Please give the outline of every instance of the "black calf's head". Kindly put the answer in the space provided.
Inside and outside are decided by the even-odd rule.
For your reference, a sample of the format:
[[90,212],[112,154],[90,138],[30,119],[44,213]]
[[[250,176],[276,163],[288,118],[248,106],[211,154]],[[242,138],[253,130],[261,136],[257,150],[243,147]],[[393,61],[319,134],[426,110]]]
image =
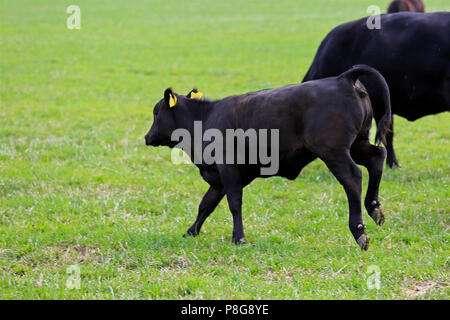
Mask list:
[[187,98],[192,99],[201,99],[203,95],[195,89],[191,90],[186,96],[179,95],[175,93],[169,88],[167,88],[164,93],[164,98],[159,101],[155,106],[153,112],[154,117],[152,126],[149,131],[145,136],[145,142],[147,146],[167,146],[171,147],[175,145],[177,141],[172,141],[171,138],[173,131],[180,127],[180,119],[186,119],[186,113],[190,113],[186,105]]
[[159,101],[155,106],[153,112],[154,120],[153,118],[153,123],[149,131],[145,136],[145,141],[147,146],[169,146],[171,143],[171,135],[173,131],[177,128],[175,120],[174,109],[177,104],[178,100],[178,95],[169,88],[164,91],[164,98]]

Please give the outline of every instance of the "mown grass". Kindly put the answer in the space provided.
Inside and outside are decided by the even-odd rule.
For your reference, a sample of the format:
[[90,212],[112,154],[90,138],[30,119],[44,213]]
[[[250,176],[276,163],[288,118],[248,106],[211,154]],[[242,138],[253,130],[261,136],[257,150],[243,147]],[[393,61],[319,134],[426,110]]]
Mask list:
[[[180,237],[195,219],[198,204],[207,187],[193,166],[176,166],[171,163],[169,149],[145,148],[143,137],[152,122],[152,108],[167,86],[185,94],[195,86],[212,98],[298,82],[306,71],[322,38],[336,24],[366,15],[370,0],[272,1],[105,1],[76,1],[82,12],[81,30],[68,30],[65,26],[67,1],[1,1],[0,12],[0,105],[0,298],[39,299],[71,298],[168,299],[224,298],[229,299],[360,299],[449,298],[449,268],[450,148],[449,113],[431,116],[412,123],[396,117],[396,147],[402,169],[385,171],[380,193],[387,216],[386,224],[380,228],[364,213],[371,244],[369,252],[360,252],[347,227],[348,216],[345,192],[322,162],[313,162],[294,183],[278,178],[259,180],[245,189],[243,213],[247,244],[235,247],[231,242],[232,219],[224,200],[205,224],[200,236],[194,239]],[[67,288],[67,268],[75,264],[80,267],[81,285],[79,290]],[[367,282],[371,264],[380,267],[381,289],[368,289]],[[450,10],[447,0],[428,0],[427,11]],[[389,1],[378,1],[384,10]]]

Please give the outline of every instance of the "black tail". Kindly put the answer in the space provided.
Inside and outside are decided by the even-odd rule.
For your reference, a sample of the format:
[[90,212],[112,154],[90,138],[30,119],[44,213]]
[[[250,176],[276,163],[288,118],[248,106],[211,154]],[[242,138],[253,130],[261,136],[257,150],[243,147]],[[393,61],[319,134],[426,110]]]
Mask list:
[[381,142],[386,145],[386,135],[389,130],[391,122],[391,112],[390,93],[389,88],[383,76],[377,70],[366,65],[356,65],[347,71],[343,73],[338,77],[345,78],[350,80],[354,83],[362,76],[369,76],[374,78],[378,82],[381,89],[382,89],[380,93],[382,95],[384,104],[384,113],[377,125],[377,129],[375,139],[375,143],[378,144]]

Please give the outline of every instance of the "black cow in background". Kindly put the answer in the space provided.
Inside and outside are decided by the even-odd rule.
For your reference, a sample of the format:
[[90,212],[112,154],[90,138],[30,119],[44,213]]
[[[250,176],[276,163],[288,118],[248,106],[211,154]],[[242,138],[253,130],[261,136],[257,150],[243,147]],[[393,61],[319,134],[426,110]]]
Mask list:
[[[369,172],[369,180],[365,203],[366,210],[379,226],[384,223],[384,216],[378,201],[378,193],[386,152],[384,148],[370,144],[369,135],[372,119],[372,108],[366,91],[357,80],[362,75],[372,78],[383,88],[379,93],[384,104],[384,115],[377,128],[376,141],[384,140],[391,116],[389,89],[383,77],[375,70],[366,66],[357,66],[339,76],[293,85],[234,96],[214,101],[192,99],[192,91],[186,96],[176,94],[170,89],[166,89],[164,96],[154,107],[154,119],[151,128],[145,137],[146,145],[177,147],[180,137],[175,132],[180,130],[189,132],[189,138],[182,138],[191,140],[196,131],[195,126],[199,122],[203,125],[200,134],[213,130],[224,135],[226,131],[241,130],[247,132],[253,130],[279,130],[279,140],[267,142],[268,154],[277,154],[280,163],[275,171],[264,176],[281,176],[292,180],[296,178],[304,167],[318,157],[323,161],[343,186],[347,195],[349,206],[349,229],[362,250],[368,250],[369,238],[365,232],[361,212],[362,173],[357,164],[365,166]],[[242,220],[242,202],[243,188],[258,177],[263,177],[261,169],[266,165],[261,161],[253,163],[232,163],[215,160],[208,163],[195,161],[195,156],[209,148],[212,143],[209,138],[200,145],[200,151],[194,147],[195,141],[189,144],[190,150],[185,150],[199,169],[202,177],[210,186],[199,206],[197,219],[187,231],[187,235],[194,236],[198,235],[200,228],[222,199],[226,195],[233,218],[233,243],[240,243],[244,241],[244,232]],[[226,144],[222,141],[223,154],[235,159],[236,152],[223,147],[235,138],[227,136]],[[241,142],[247,153],[250,149],[259,148],[246,140]]]
[[[303,81],[308,81],[338,75],[356,64],[365,64],[377,69],[382,73],[388,83],[391,95],[392,113],[413,121],[427,115],[450,111],[450,12],[422,13],[401,12],[393,14],[381,14],[381,29],[369,29],[366,24],[367,18],[357,20],[342,24],[335,28],[325,37],[318,50],[312,64]],[[380,89],[379,85],[366,77],[360,77],[369,93],[374,111],[374,118],[378,122],[384,113],[384,104],[378,93]],[[393,147],[393,119],[391,120],[392,127],[387,137],[387,163],[391,168],[399,165]]]
[[403,11],[416,12],[424,12],[424,4],[422,0],[395,0],[393,1],[392,1],[388,8],[387,14],[388,13],[394,13]]

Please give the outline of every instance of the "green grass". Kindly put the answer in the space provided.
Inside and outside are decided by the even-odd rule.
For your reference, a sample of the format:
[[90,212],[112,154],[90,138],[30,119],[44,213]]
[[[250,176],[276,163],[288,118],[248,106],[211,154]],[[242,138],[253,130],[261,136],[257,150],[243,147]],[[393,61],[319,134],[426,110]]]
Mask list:
[[[371,0],[269,1],[96,1],[78,0],[82,15],[81,31],[66,29],[66,8],[72,1],[0,1],[0,299],[41,299],[67,298],[172,299],[224,298],[229,299],[360,299],[449,298],[450,118],[449,113],[426,117],[413,123],[396,117],[396,148],[402,169],[385,171],[380,191],[381,201],[387,213],[387,222],[380,228],[364,213],[372,247],[366,252],[360,251],[347,227],[347,203],[344,191],[322,162],[317,161],[308,166],[296,181],[275,178],[256,181],[245,189],[243,213],[247,244],[237,247],[231,243],[232,221],[226,202],[222,202],[205,224],[199,237],[187,240],[181,237],[195,219],[198,204],[207,187],[194,166],[173,166],[168,148],[145,148],[143,137],[152,123],[152,108],[168,86],[185,95],[195,85],[211,99],[298,82],[307,70],[321,40],[334,25],[366,15]],[[67,289],[67,267],[79,265],[81,277],[81,289]],[[369,289],[366,284],[371,264],[380,267],[380,289]],[[427,11],[450,10],[449,0],[426,1]],[[389,1],[378,1],[384,11]]]

